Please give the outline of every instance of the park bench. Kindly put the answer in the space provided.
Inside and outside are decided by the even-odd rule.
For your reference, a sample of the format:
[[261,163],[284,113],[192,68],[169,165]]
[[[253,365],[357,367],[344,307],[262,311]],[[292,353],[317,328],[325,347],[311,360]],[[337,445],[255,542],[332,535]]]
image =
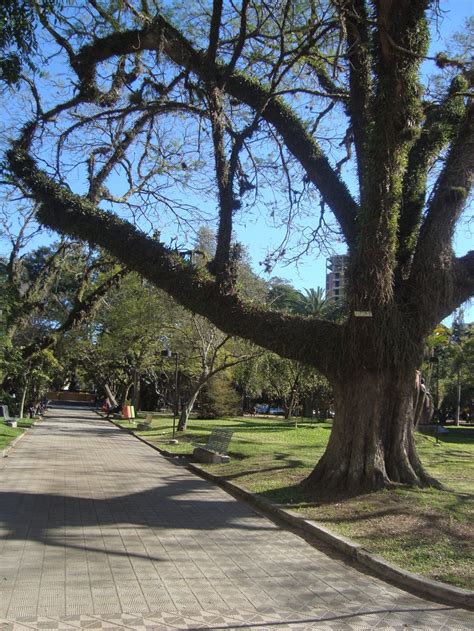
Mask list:
[[151,414],[148,414],[145,419],[141,419],[136,421],[137,423],[137,429],[140,431],[148,430],[151,429],[152,422],[153,418]]
[[193,451],[193,457],[197,462],[208,463],[226,463],[230,462],[230,458],[226,453],[233,434],[233,430],[222,428],[214,428],[209,436],[206,445],[197,445]]
[[0,405],[0,415],[4,418],[7,425],[13,427],[17,427],[17,419],[11,417],[9,413],[8,406],[4,405]]

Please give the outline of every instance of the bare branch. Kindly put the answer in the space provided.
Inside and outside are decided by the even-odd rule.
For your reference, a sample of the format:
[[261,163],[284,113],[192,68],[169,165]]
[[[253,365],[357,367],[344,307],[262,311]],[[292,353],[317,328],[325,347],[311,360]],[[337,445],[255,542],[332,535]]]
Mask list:
[[[38,214],[39,220],[53,229],[102,246],[130,269],[136,271],[172,296],[183,306],[210,319],[218,328],[225,329],[228,333],[250,340],[283,356],[304,361],[310,352],[319,358],[314,363],[326,374],[334,364],[334,355],[340,347],[340,329],[339,325],[315,319],[311,320],[268,311],[263,308],[247,304],[234,294],[222,294],[220,288],[202,270],[185,263],[178,254],[171,251],[155,240],[146,236],[131,225],[96,207],[86,200],[57,185],[47,174],[39,170],[32,159],[17,145],[7,153],[11,169],[27,185],[33,189],[41,205]],[[31,130],[26,128],[26,140]],[[333,344],[327,345],[329,339],[333,340]],[[136,252],[141,252],[140,257],[136,257]]]
[[249,0],[242,0],[242,5],[240,13],[240,26],[238,39],[234,48],[233,54],[231,59],[229,63],[225,74],[224,81],[234,70],[241,54],[245,43],[247,31],[247,12],[249,4]]
[[209,43],[208,47],[207,54],[208,61],[213,64],[216,58],[217,48],[219,40],[219,32],[221,23],[222,11],[222,0],[213,0],[213,8],[212,13],[210,30],[209,37]]
[[[317,143],[311,136],[298,116],[281,100],[273,96],[272,92],[257,84],[241,73],[233,72],[227,79],[225,88],[226,92],[258,111],[282,135],[288,148],[297,158],[305,169],[309,178],[320,191],[339,222],[349,244],[354,242],[357,205],[345,185],[340,179]],[[204,56],[194,49],[190,43],[161,16],[157,17],[152,27],[137,31],[129,31],[108,36],[89,46],[84,47],[78,56],[78,73],[85,88],[95,83],[95,64],[117,54],[126,54],[140,50],[164,50],[173,61],[183,67],[191,69],[204,79],[210,73]],[[217,63],[212,74],[225,73],[226,67]]]

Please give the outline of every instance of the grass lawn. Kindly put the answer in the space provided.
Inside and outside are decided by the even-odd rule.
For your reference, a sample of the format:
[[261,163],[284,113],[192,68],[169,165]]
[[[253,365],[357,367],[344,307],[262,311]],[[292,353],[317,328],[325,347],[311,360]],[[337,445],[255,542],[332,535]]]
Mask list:
[[6,425],[2,418],[0,421],[0,452],[4,449],[18,436],[23,433],[25,429],[29,427],[33,424],[34,420],[25,418],[19,420],[17,429]]
[[438,445],[434,437],[418,434],[417,444],[420,455],[428,471],[444,483],[448,490],[402,488],[363,495],[353,498],[321,503],[301,492],[298,483],[307,476],[324,450],[331,428],[330,424],[298,419],[298,427],[280,418],[242,417],[209,421],[190,420],[187,432],[178,435],[179,445],[167,445],[171,432],[170,417],[154,415],[152,429],[137,433],[157,445],[177,453],[191,453],[195,443],[204,443],[213,426],[230,427],[235,431],[229,449],[231,463],[224,465],[205,465],[210,471],[276,503],[287,505],[309,518],[364,545],[368,549],[411,571],[468,589],[474,589],[474,531],[472,527],[474,512],[474,427],[449,428],[449,433],[440,435]]

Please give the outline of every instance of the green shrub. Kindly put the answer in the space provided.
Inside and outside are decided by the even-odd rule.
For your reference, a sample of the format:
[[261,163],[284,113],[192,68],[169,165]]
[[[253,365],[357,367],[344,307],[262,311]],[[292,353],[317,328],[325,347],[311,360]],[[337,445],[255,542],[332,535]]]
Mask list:
[[198,413],[198,418],[205,419],[211,419],[221,417],[232,416],[239,413],[240,409],[240,397],[233,386],[230,378],[226,373],[222,372],[214,376],[204,388],[201,393],[200,406]]

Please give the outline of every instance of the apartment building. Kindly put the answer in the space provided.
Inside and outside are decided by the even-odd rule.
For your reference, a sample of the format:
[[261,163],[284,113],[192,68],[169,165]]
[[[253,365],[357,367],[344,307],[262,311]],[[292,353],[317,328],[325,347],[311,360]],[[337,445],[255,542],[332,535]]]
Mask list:
[[344,297],[346,281],[346,272],[348,260],[348,255],[335,255],[326,260],[326,297],[337,301],[342,299]]

